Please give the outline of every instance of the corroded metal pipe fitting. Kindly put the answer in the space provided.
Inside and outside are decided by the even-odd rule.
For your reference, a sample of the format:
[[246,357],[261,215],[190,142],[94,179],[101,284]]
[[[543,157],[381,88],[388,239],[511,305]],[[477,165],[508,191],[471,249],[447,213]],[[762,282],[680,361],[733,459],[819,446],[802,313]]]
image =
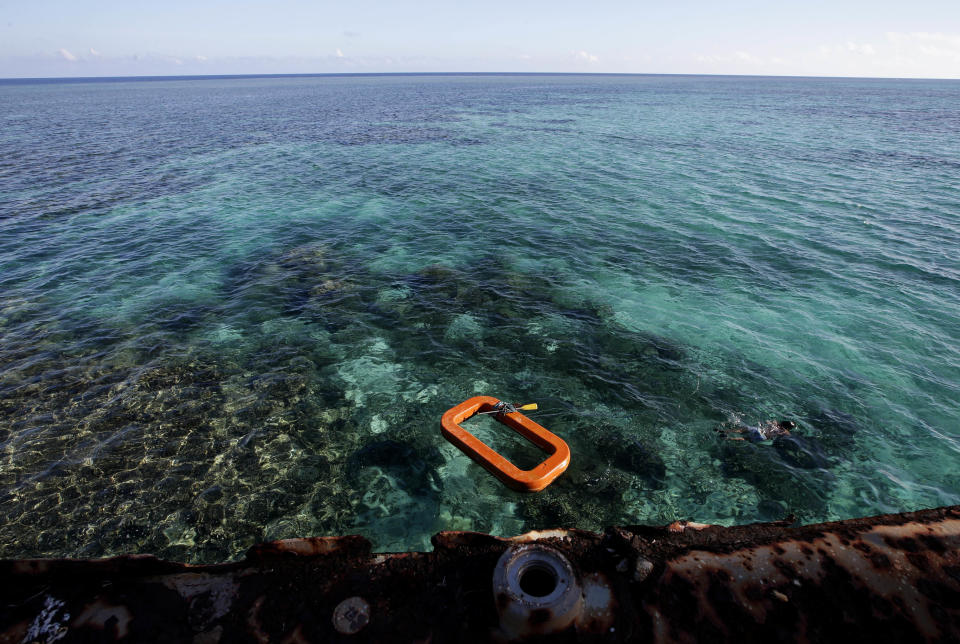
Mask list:
[[578,578],[571,564],[565,556],[552,548],[537,544],[513,545],[505,551],[496,565],[493,577],[493,590],[500,621],[500,630],[507,639],[514,639],[528,636],[554,633],[569,627],[582,611],[582,593]]

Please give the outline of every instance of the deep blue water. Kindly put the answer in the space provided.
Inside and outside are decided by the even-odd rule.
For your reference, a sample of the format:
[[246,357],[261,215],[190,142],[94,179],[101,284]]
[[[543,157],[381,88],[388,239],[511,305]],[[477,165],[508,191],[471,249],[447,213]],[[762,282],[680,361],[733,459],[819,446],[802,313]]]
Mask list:
[[[443,529],[471,529],[509,535],[540,527],[600,528],[610,524],[663,523],[679,518],[728,524],[795,516],[810,522],[960,503],[960,81],[634,76],[429,76],[303,77],[0,84],[0,556],[83,555],[146,552],[192,561],[221,561],[264,539],[347,533],[367,534],[381,550],[427,549],[430,534]],[[509,491],[441,438],[438,419],[447,408],[476,393],[541,405],[537,420],[571,444],[572,466],[553,486],[533,496]],[[725,440],[721,431],[772,419],[796,422],[792,436],[759,443]],[[489,421],[469,426],[522,466],[536,464],[539,454]]]

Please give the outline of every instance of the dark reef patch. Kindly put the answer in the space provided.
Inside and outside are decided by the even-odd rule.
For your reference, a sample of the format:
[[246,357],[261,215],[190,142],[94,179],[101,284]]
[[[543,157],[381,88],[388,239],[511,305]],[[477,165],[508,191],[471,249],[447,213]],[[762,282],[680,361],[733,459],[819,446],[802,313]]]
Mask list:
[[[727,476],[743,479],[756,488],[761,497],[761,503],[770,502],[783,504],[788,512],[795,515],[802,521],[808,521],[826,513],[826,500],[835,478],[828,470],[819,468],[811,470],[801,469],[790,464],[773,445],[746,441],[735,441],[719,438],[714,451],[722,464],[722,471]],[[787,451],[791,458],[797,458],[798,452],[809,458],[808,453],[798,451]]]

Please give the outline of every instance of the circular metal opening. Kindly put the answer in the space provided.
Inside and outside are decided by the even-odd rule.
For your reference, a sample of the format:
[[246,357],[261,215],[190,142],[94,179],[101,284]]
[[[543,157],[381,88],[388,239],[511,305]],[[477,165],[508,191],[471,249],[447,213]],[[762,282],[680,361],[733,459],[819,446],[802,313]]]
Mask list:
[[558,576],[556,571],[551,567],[540,562],[524,567],[519,574],[519,585],[521,590],[527,594],[536,597],[545,597],[549,595],[556,589],[558,582]]
[[544,635],[561,631],[569,626],[582,611],[583,601],[580,585],[575,571],[570,562],[562,553],[544,544],[514,544],[501,555],[495,568],[493,578],[493,592],[500,621],[500,629],[506,640],[521,639],[530,635]]

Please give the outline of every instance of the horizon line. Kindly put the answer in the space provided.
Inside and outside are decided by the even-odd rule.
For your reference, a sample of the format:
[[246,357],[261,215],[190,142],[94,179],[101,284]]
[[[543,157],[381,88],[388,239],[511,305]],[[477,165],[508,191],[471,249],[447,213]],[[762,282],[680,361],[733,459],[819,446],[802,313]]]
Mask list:
[[738,74],[666,73],[638,72],[516,72],[496,71],[470,72],[444,71],[442,72],[339,72],[283,73],[217,74],[160,75],[128,76],[6,77],[0,79],[1,84],[19,84],[65,82],[107,82],[185,80],[211,80],[277,78],[369,77],[402,76],[599,76],[622,77],[691,77],[795,79],[878,80],[919,81],[960,81],[960,78],[915,77],[796,75]]

